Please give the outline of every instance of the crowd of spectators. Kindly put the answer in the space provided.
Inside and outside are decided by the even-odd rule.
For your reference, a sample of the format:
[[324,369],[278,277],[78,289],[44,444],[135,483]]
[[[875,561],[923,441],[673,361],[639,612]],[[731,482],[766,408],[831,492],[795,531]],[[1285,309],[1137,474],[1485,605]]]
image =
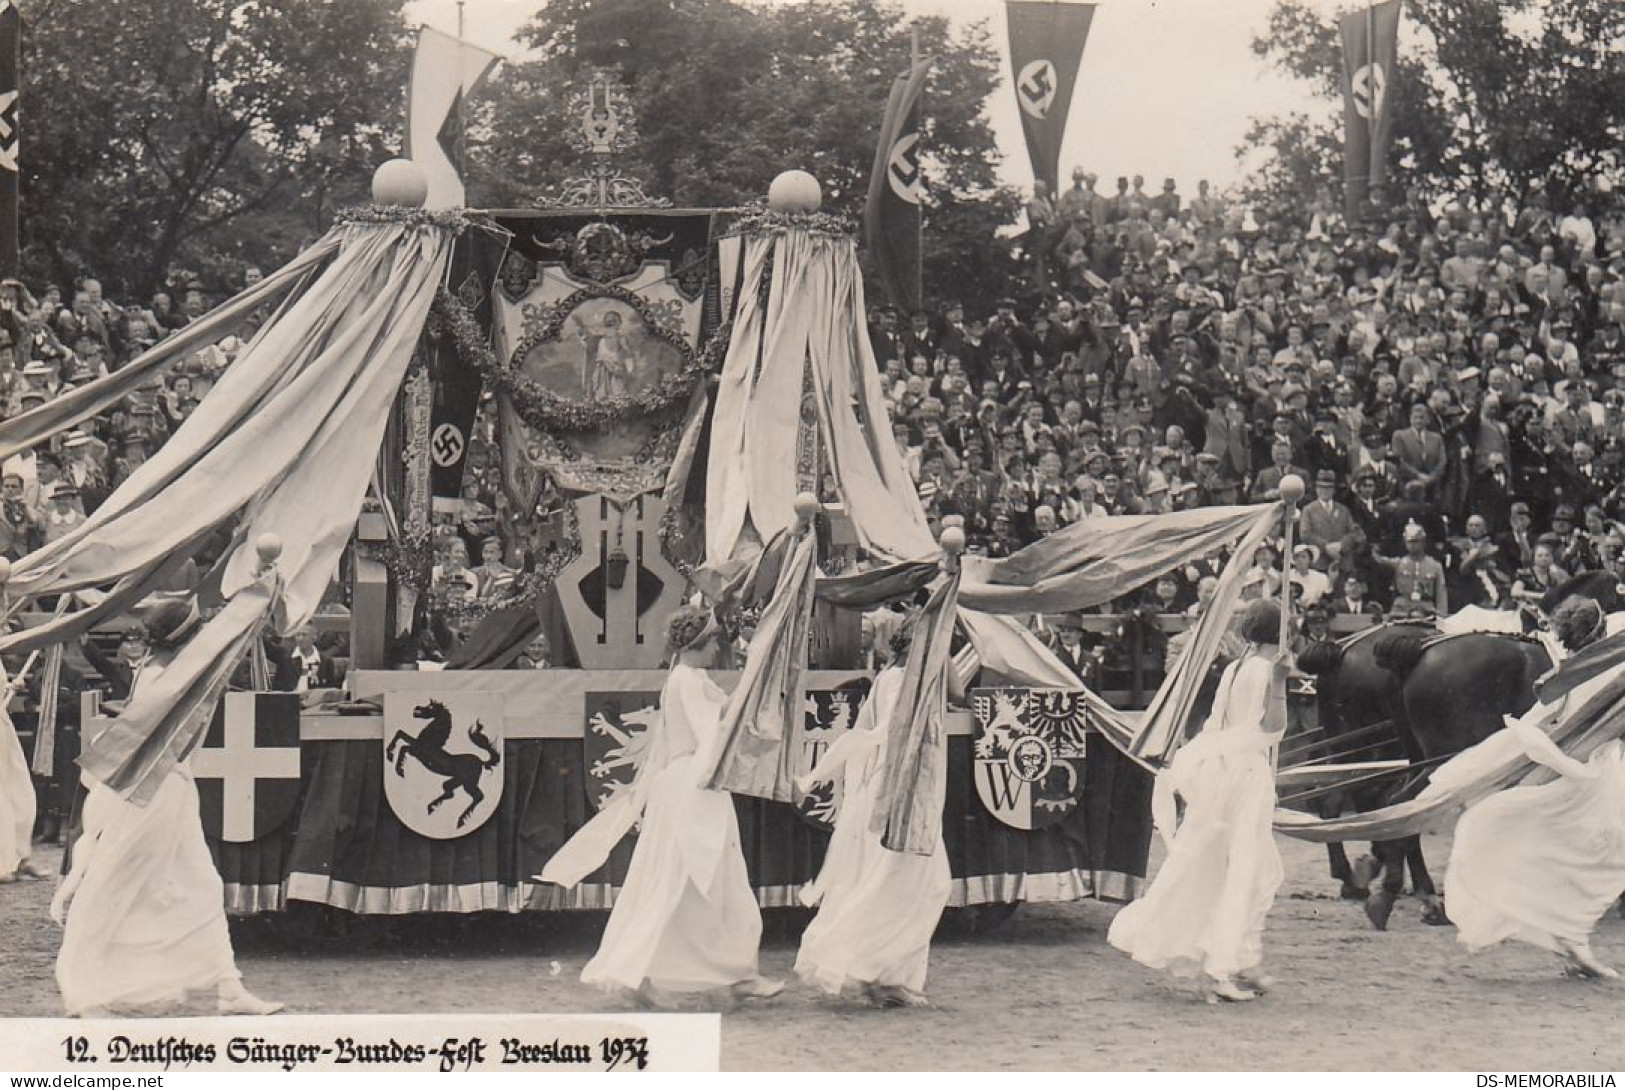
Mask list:
[[[1220,199],[1205,184],[1187,201],[1170,180],[1153,196],[1137,177],[1101,194],[1094,176],[1080,169],[1059,198],[1036,192],[1024,241],[1031,291],[1021,298],[951,301],[905,315],[887,306],[874,310],[870,333],[898,443],[929,516],[962,515],[972,552],[1000,557],[1078,520],[1277,499],[1280,478],[1294,472],[1308,483],[1293,557],[1264,548],[1247,578],[1266,590],[1289,578],[1314,617],[1437,614],[1469,606],[1516,608],[1579,570],[1620,569],[1625,533],[1625,202],[1604,183],[1560,200],[1543,190],[1473,209],[1428,204],[1414,191],[1351,224],[1326,190],[1296,206],[1269,210]],[[1218,555],[1104,608],[1187,612],[1209,591],[1225,559]]]

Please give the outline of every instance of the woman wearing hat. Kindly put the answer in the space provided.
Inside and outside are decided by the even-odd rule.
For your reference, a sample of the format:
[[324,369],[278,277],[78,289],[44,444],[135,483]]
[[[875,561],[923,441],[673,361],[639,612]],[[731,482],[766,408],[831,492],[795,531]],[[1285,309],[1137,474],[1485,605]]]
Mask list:
[[[64,927],[55,974],[69,1016],[98,1016],[166,1008],[193,993],[214,993],[216,1010],[222,1014],[271,1014],[282,1007],[248,993],[236,966],[224,909],[224,889],[203,832],[197,788],[185,759],[174,765],[149,802],[139,806],[98,782],[87,781],[82,833],[73,846],[73,867],[52,901],[51,916]],[[149,624],[153,653],[136,671],[132,700],[154,684],[201,622],[196,600],[167,602]]]
[[[1157,778],[1153,812],[1158,830],[1168,841],[1168,855],[1143,898],[1123,908],[1111,924],[1107,941],[1145,965],[1185,977],[1204,976],[1211,1000],[1243,1001],[1256,998],[1270,983],[1261,973],[1263,923],[1284,875],[1271,824],[1275,808],[1274,749],[1286,727],[1286,680],[1291,668],[1291,654],[1279,647],[1280,605],[1266,598],[1249,604],[1237,632],[1249,644],[1244,654],[1224,670],[1213,708],[1199,735],[1181,749],[1171,766]],[[1184,799],[1184,813],[1176,828],[1175,796]]]
[[697,993],[730,989],[735,998],[770,998],[782,991],[783,982],[766,980],[757,973],[761,917],[746,868],[732,795],[700,786],[708,755],[715,756],[727,697],[706,672],[714,660],[722,630],[711,610],[687,605],[673,615],[666,628],[675,659],[660,697],[659,714],[648,727],[643,760],[633,784],[569,840],[544,868],[539,880],[571,888],[599,867],[634,824],[641,823],[627,873],[596,954],[581,971],[582,982],[635,995],[645,1005],[664,1005],[664,992]]

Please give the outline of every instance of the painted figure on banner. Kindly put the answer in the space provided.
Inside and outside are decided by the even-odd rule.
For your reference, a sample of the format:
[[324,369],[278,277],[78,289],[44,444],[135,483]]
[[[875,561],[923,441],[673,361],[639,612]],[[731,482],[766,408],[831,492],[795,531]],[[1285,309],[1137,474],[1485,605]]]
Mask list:
[[582,982],[630,994],[642,1005],[665,1006],[668,993],[730,992],[735,999],[767,998],[782,992],[783,982],[766,980],[757,973],[762,920],[746,867],[733,796],[700,786],[704,771],[714,764],[727,697],[706,672],[717,653],[722,629],[710,610],[685,605],[668,623],[668,642],[675,655],[646,744],[644,761],[632,788],[604,807],[559,850],[544,868],[539,880],[571,888],[602,866],[615,846],[637,825],[639,831],[628,869],[598,950],[581,972]]
[[[1108,931],[1108,942],[1145,965],[1184,977],[1205,976],[1210,1001],[1256,999],[1271,983],[1261,970],[1263,926],[1284,874],[1272,827],[1276,803],[1274,749],[1286,727],[1286,680],[1291,668],[1291,654],[1279,647],[1280,605],[1272,598],[1251,602],[1236,629],[1249,648],[1224,671],[1212,710],[1200,733],[1180,749],[1171,765],[1157,777],[1152,816],[1169,849],[1144,898],[1121,908]],[[1176,799],[1184,799],[1183,816],[1178,815]]]
[[[856,993],[875,1006],[924,1006],[930,941],[953,887],[944,839],[939,835],[929,856],[887,850],[872,823],[882,787],[893,714],[903,691],[911,629],[905,626],[892,637],[895,660],[878,676],[854,726],[830,744],[814,768],[796,781],[804,796],[817,784],[840,778],[844,792],[829,849],[817,879],[802,891],[802,902],[819,910],[803,935],[796,966],[797,975],[828,995]],[[945,747],[936,747],[939,760],[945,760]]]
[[592,399],[627,396],[631,391],[635,360],[629,340],[624,332],[621,313],[607,309],[593,326],[578,311],[570,315],[585,349],[582,361],[582,384]]
[[1076,809],[1083,789],[1089,725],[1087,707],[1080,692],[1060,689],[1005,688],[974,690],[970,701],[979,729],[974,751],[974,778],[978,795],[988,812],[1013,829],[1030,830],[1057,825]]
[[396,816],[411,830],[432,839],[453,839],[475,832],[496,812],[503,786],[504,699],[500,693],[448,691],[432,699],[408,692],[385,693],[384,770],[385,794]]
[[[187,761],[172,767],[150,800],[140,806],[86,775],[82,830],[73,847],[71,869],[51,903],[51,917],[64,927],[55,973],[67,1014],[75,1016],[146,1013],[185,1001],[191,993],[214,992],[216,1010],[223,1014],[270,1014],[282,1008],[247,992],[236,965],[224,907],[224,886],[204,835],[197,785]],[[153,653],[136,672],[131,701],[139,700],[144,686],[158,684],[160,676],[202,623],[195,600],[167,603],[148,620]]]

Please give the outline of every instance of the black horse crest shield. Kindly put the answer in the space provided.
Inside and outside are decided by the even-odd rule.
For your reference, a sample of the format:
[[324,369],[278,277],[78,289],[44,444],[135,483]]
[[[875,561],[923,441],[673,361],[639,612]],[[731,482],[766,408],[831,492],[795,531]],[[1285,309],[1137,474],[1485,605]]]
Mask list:
[[495,813],[503,787],[504,700],[501,694],[488,692],[448,692],[436,695],[391,692],[385,696],[384,771],[385,795],[399,820],[415,832],[433,839],[454,839],[476,831]]

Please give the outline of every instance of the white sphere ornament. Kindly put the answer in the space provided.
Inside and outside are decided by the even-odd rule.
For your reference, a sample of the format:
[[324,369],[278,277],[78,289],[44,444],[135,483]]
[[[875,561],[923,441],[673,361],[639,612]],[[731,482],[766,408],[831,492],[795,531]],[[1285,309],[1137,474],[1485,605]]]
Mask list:
[[965,551],[967,544],[965,531],[959,526],[950,526],[943,530],[939,538],[939,543],[944,552],[952,556],[957,556]]
[[260,534],[255,543],[255,549],[263,565],[275,562],[280,556],[283,550],[283,544],[280,536],[272,532],[268,532]]
[[780,173],[772,182],[768,192],[768,206],[770,210],[782,213],[809,213],[818,211],[821,206],[822,196],[820,184],[814,176],[804,170],[794,169]]
[[1296,504],[1302,499],[1306,491],[1306,484],[1302,477],[1296,474],[1288,474],[1281,479],[1278,487],[1280,496],[1283,501],[1290,504]]
[[379,205],[418,208],[424,206],[428,193],[427,177],[421,167],[410,159],[396,158],[387,161],[378,167],[373,176],[371,188],[374,203]]
[[797,494],[793,502],[793,508],[798,518],[804,523],[811,522],[821,510],[822,506],[817,497],[809,492],[804,491]]

